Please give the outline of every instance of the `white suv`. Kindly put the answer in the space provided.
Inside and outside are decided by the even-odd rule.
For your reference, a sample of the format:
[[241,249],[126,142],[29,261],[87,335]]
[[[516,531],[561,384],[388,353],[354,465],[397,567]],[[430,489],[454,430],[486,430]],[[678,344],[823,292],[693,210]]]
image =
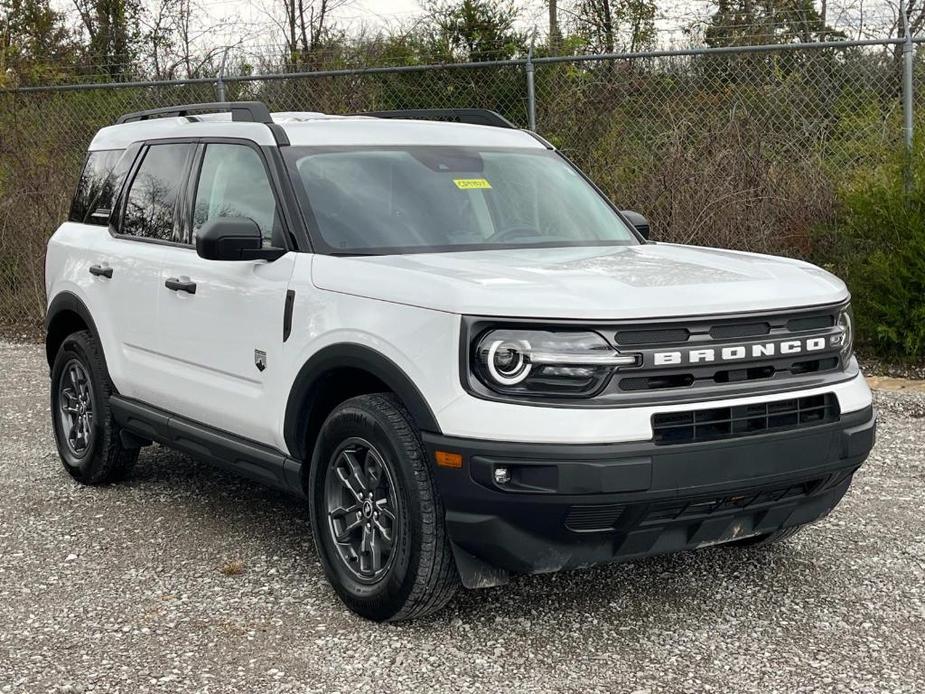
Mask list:
[[853,357],[849,295],[841,280],[805,262],[753,254],[649,242],[643,217],[616,209],[571,163],[542,139],[485,110],[392,112],[343,117],[309,113],[271,114],[258,102],[187,106],[130,114],[94,137],[68,219],[50,239],[47,255],[47,345],[55,436],[66,470],[81,483],[100,484],[125,475],[142,447],[156,441],[307,499],[319,554],[334,588],[351,609],[374,620],[406,620],[441,608],[460,583],[469,588],[499,585],[515,574],[546,572],[722,543],[743,547],[777,540],[824,516],[838,503],[873,444],[875,422],[870,393]]

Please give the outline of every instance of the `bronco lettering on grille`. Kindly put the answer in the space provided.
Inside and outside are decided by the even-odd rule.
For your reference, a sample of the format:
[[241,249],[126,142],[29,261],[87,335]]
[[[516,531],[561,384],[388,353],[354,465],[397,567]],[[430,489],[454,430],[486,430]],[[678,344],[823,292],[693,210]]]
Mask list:
[[722,362],[773,357],[777,355],[789,355],[824,350],[828,346],[825,336],[805,339],[793,339],[778,341],[747,344],[729,345],[713,348],[696,348],[685,350],[652,352],[653,366],[659,366]]

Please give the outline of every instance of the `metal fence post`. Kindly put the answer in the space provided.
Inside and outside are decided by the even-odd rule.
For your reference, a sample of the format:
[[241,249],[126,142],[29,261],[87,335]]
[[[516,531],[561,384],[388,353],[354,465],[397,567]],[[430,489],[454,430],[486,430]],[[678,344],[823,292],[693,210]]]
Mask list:
[[903,127],[904,143],[904,184],[907,192],[912,188],[912,169],[914,137],[913,88],[913,79],[915,48],[909,26],[907,5],[902,10],[904,33],[902,94],[904,123]]
[[217,102],[225,102],[226,98],[225,89],[224,77],[227,57],[230,47],[226,47],[224,50],[218,76],[217,77],[216,84]]
[[525,67],[527,83],[528,128],[532,131],[536,131],[536,126],[535,92],[534,83],[534,64],[532,58],[533,50],[531,46],[528,52]]

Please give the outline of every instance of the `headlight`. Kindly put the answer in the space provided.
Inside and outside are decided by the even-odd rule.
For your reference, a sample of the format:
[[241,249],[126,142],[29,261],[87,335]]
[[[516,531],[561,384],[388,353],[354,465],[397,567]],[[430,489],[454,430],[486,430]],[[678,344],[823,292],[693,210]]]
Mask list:
[[477,338],[472,350],[472,367],[475,374],[483,384],[494,391],[507,394],[588,396],[594,394],[605,383],[617,367],[637,364],[635,355],[623,355],[614,350],[600,334],[589,331],[554,331],[497,329],[487,331]]
[[843,368],[847,367],[848,361],[852,355],[853,351],[853,313],[850,304],[841,310],[837,319],[837,327],[841,329],[839,333],[831,337],[832,346],[838,346]]

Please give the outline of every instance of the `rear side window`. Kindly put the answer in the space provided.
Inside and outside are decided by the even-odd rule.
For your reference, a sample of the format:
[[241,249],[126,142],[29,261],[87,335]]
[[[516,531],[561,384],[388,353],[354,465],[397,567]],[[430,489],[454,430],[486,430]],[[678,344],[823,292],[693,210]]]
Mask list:
[[127,235],[170,242],[184,242],[176,209],[190,147],[188,144],[164,144],[149,146],[127,193],[120,233]]
[[69,221],[106,226],[108,221],[115,195],[125,174],[128,162],[122,162],[124,150],[97,150],[89,153],[75,193],[69,215]]

